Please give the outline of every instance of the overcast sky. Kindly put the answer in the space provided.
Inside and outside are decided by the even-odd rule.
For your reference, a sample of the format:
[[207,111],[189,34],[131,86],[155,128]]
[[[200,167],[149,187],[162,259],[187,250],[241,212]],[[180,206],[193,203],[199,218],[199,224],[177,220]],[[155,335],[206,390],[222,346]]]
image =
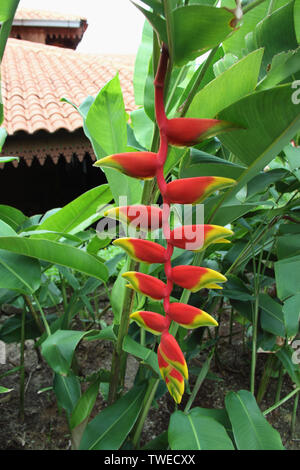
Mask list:
[[20,0],[19,8],[31,8],[80,15],[87,18],[89,26],[77,50],[84,52],[99,53],[136,54],[138,46],[140,41],[144,19],[143,15],[131,4],[130,0],[29,0]]

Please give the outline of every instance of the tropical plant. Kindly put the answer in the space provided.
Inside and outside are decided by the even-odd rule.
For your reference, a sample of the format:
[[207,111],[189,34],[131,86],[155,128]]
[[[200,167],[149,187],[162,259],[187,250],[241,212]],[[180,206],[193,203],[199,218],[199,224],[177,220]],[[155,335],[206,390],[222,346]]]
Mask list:
[[[65,207],[41,217],[28,218],[14,208],[0,205],[0,269],[1,303],[17,302],[26,312],[14,340],[23,341],[33,319],[39,330],[34,337],[53,373],[53,387],[59,406],[65,410],[73,442],[73,449],[109,449],[140,448],[141,433],[150,408],[168,390],[175,403],[167,431],[144,446],[149,449],[283,449],[281,438],[264,417],[294,396],[292,428],[295,422],[300,386],[299,362],[295,361],[294,347],[299,333],[300,298],[298,277],[299,267],[299,154],[300,104],[297,87],[300,71],[298,56],[300,39],[300,1],[273,0],[269,3],[259,0],[242,4],[224,0],[220,6],[201,0],[143,0],[136,5],[146,17],[142,40],[135,63],[134,84],[136,110],[126,115],[118,74],[94,97],[89,97],[77,108],[83,120],[85,134],[92,144],[97,160],[95,166],[102,168],[108,183],[89,191]],[[227,393],[223,410],[193,406],[213,360],[223,367],[219,344],[224,306],[231,309],[229,343],[233,336],[233,321],[242,324],[246,349],[250,350],[249,390],[235,390]],[[111,370],[100,370],[84,380],[90,384],[84,392],[76,368],[76,349],[80,341],[110,340],[113,345]],[[103,286],[113,313],[112,325],[102,328],[97,307],[88,297],[99,285]],[[91,224],[103,218],[101,228],[116,219],[113,245],[129,255],[120,267],[121,253],[105,262],[102,249],[110,244],[109,233],[96,233]],[[278,375],[278,385],[274,404],[262,412],[259,407],[271,377]],[[138,358],[139,364],[133,387],[129,391],[124,387],[128,354]],[[102,382],[108,384],[107,407],[89,421]],[[199,354],[204,360],[192,388],[188,380],[188,366]],[[63,314],[48,319],[40,298],[46,302],[63,303]],[[72,320],[84,306],[89,313],[88,328],[74,329]],[[294,386],[290,394],[280,398],[283,374],[288,374]],[[267,357],[259,384],[257,375],[257,354]],[[53,288],[53,275],[59,275],[59,292]],[[5,340],[9,324],[3,324],[0,339]],[[204,219],[199,222],[199,207],[203,209]],[[118,230],[130,236],[118,237]]]

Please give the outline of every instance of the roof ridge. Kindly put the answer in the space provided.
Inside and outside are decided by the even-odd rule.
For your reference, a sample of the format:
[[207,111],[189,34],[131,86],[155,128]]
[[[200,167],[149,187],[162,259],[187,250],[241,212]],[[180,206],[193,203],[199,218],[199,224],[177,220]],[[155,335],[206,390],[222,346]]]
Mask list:
[[22,7],[17,10],[15,17],[15,19],[32,20],[36,19],[43,20],[72,20],[70,19],[77,20],[88,20],[84,15],[77,15],[54,11],[43,9],[30,8]]

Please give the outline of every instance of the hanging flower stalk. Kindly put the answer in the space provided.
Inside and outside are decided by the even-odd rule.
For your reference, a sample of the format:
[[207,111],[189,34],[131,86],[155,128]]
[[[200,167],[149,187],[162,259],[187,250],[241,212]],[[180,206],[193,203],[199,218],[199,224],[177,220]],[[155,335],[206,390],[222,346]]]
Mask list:
[[171,302],[170,298],[174,283],[194,293],[203,288],[221,288],[218,284],[227,281],[222,274],[207,268],[196,266],[177,266],[172,268],[171,260],[174,247],[196,251],[202,250],[212,243],[224,243],[233,232],[226,228],[214,225],[193,225],[177,227],[171,232],[169,222],[171,204],[198,204],[214,191],[232,186],[236,182],[230,178],[216,177],[199,177],[175,180],[167,184],[164,175],[164,167],[167,157],[169,144],[179,146],[192,146],[214,135],[236,128],[231,123],[215,119],[202,119],[184,118],[168,119],[165,112],[164,101],[164,87],[169,58],[168,49],[163,44],[156,76],[154,82],[156,119],[160,134],[160,146],[158,152],[137,152],[113,155],[99,160],[95,165],[113,168],[127,175],[140,179],[148,179],[155,178],[163,200],[162,209],[152,206],[124,206],[107,211],[106,215],[132,225],[137,229],[150,230],[161,228],[167,244],[166,248],[154,242],[137,238],[123,238],[113,241],[114,244],[121,247],[135,260],[149,264],[156,263],[164,264],[166,283],[152,276],[134,271],[127,272],[122,275],[128,282],[127,286],[153,299],[163,301],[164,315],[149,311],[136,311],[129,317],[148,331],[161,337],[157,352],[159,369],[169,391],[176,403],[180,403],[184,390],[184,380],[188,378],[188,368],[183,354],[174,336],[169,331],[172,320],[188,330],[202,326],[217,326],[217,322],[212,316],[198,308],[183,303]]

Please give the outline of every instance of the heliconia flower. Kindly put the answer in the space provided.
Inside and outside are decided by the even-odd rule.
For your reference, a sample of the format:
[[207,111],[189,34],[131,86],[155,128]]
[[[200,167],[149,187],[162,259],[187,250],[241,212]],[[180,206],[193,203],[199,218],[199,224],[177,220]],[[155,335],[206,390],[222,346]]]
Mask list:
[[227,281],[226,277],[218,272],[208,268],[196,266],[180,265],[172,268],[171,275],[171,280],[176,284],[192,292],[196,292],[201,289],[208,288],[221,289],[222,287],[215,283],[223,283]]
[[151,230],[155,230],[162,227],[162,210],[156,206],[136,205],[126,206],[116,207],[108,210],[104,212],[104,216],[116,219],[132,225],[137,229]]
[[170,394],[176,403],[178,404],[181,402],[182,396],[184,392],[184,379],[182,375],[176,370],[172,369],[165,379],[166,385]]
[[179,372],[180,372],[185,379],[188,379],[188,370],[186,362],[183,354],[176,340],[169,332],[165,331],[161,337],[161,341],[159,346],[159,350],[162,357],[166,362]]
[[134,238],[121,238],[113,241],[113,244],[120,247],[126,251],[131,257],[137,261],[142,262],[149,264],[160,263],[158,264],[163,264],[167,261],[166,254],[166,249],[162,246],[157,243],[151,241]]
[[236,181],[230,178],[207,176],[203,177],[197,177],[175,180],[167,184],[166,197],[170,203],[185,204],[195,204],[201,202],[212,193],[217,190],[223,189],[235,185]]
[[163,332],[166,327],[166,320],[164,316],[159,314],[155,312],[147,311],[138,311],[131,314],[130,317],[133,320],[141,327],[145,329],[155,335],[159,335]]
[[183,327],[189,329],[193,329],[204,326],[218,326],[217,321],[211,316],[207,313],[200,309],[190,305],[182,303],[175,302],[170,304],[168,314],[171,319]]
[[195,145],[204,140],[217,135],[223,132],[237,128],[237,126],[229,122],[213,119],[182,118],[181,118],[168,119],[164,127],[164,131],[167,137],[169,144],[182,147]]
[[152,152],[126,152],[128,153],[123,153],[111,155],[103,158],[94,163],[94,166],[99,167],[106,167],[115,169],[126,175],[136,178],[144,180],[151,179],[155,176],[157,167],[157,154]]
[[126,287],[130,287],[146,296],[150,297],[155,300],[162,300],[165,296],[166,288],[166,284],[157,278],[150,275],[134,271],[130,271],[122,274],[122,278],[123,277],[131,283]]
[[176,247],[193,251],[200,251],[204,249],[209,245],[213,243],[231,243],[225,238],[234,234],[231,230],[221,226],[205,224],[206,225],[186,225],[177,227],[170,232],[170,238],[169,243]]

